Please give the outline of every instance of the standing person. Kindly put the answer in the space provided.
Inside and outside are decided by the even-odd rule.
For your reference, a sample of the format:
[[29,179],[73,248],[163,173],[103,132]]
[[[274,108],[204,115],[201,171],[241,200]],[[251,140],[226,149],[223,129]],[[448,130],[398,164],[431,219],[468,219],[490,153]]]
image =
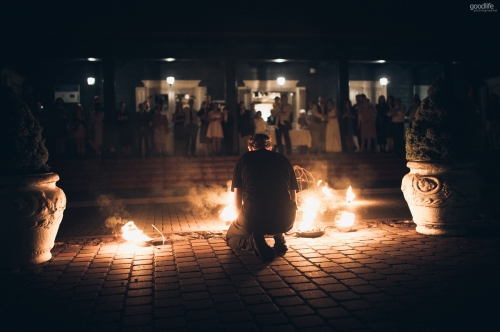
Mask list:
[[[292,165],[286,157],[278,153],[272,152],[272,145],[269,136],[262,134],[254,134],[248,142],[248,151],[236,163],[234,170],[231,190],[234,191],[235,207],[240,212],[237,218],[228,229],[226,236],[227,243],[233,250],[246,250],[252,252],[264,261],[272,261],[276,256],[286,254],[287,248],[283,233],[289,231],[293,226],[297,209],[295,200],[298,186]],[[272,249],[266,242],[264,235],[273,235],[275,244]]]
[[389,107],[386,101],[385,96],[381,95],[378,99],[378,102],[376,106],[376,131],[377,139],[378,151],[383,152],[387,150],[386,144],[387,142],[387,115],[386,115],[389,111]]
[[258,110],[254,119],[255,133],[258,134],[266,134],[267,130],[267,123],[262,117],[262,112]]
[[341,141],[339,124],[338,120],[339,116],[339,111],[334,105],[333,99],[328,99],[327,103],[327,107],[328,113],[327,112],[328,119],[326,131],[325,152],[342,152],[342,148]]
[[250,111],[245,109],[245,105],[243,101],[238,104],[237,121],[237,127],[240,134],[240,154],[243,154],[245,150],[245,145],[251,135],[253,135],[255,130],[253,120],[251,116]]
[[212,105],[213,109],[209,112],[208,117],[209,124],[207,132],[207,137],[211,139],[211,155],[219,155],[221,148],[221,141],[224,136],[221,123],[222,114],[219,108],[218,103],[214,102]]
[[394,106],[394,97],[392,96],[388,96],[387,98],[387,102],[388,112],[387,112],[385,117],[386,139],[386,151],[391,152],[394,148],[394,137],[392,123],[392,113]]
[[[360,127],[361,137],[360,152],[371,152],[371,145],[372,139],[376,139],[376,129],[375,127],[376,111],[370,102],[370,99],[364,97],[363,104],[359,106],[358,111],[358,126]],[[364,149],[366,145],[366,150]]]
[[89,138],[89,143],[94,150],[96,156],[101,156],[102,136],[103,132],[102,127],[103,129],[103,119],[105,114],[103,108],[101,104],[101,100],[99,96],[94,96],[94,105],[93,109],[89,112],[90,124],[92,134]]
[[174,128],[173,127],[174,133],[174,155],[178,156],[183,155],[187,152],[184,149],[186,132],[185,129],[185,118],[186,114],[185,113],[181,102],[176,102],[176,108],[173,114],[173,120],[172,120]]
[[221,122],[222,129],[223,133],[224,149],[226,155],[232,155],[234,148],[233,144],[234,128],[234,118],[229,112],[228,107],[223,107],[222,111]]
[[153,155],[153,151],[155,151],[154,129],[152,120],[154,112],[151,108],[150,106],[150,102],[145,100],[144,105],[144,112],[147,114],[149,121],[146,127],[146,132],[145,130],[146,135],[145,137],[148,142],[149,149],[147,149],[147,156],[150,157]]
[[282,95],[281,99],[276,96],[271,113],[276,119],[275,132],[276,137],[276,141],[278,153],[284,154],[282,138],[283,137],[285,141],[286,150],[286,154],[289,155],[292,153],[292,147],[289,132],[291,129],[290,115],[292,111],[291,106],[287,101],[287,95]]
[[207,106],[208,111],[211,111],[213,108],[211,96],[210,94],[205,94],[205,102]]
[[73,137],[75,138],[77,155],[80,158],[84,158],[85,154],[85,145],[86,129],[85,125],[86,125],[85,117],[82,105],[78,102],[75,107],[74,130]]
[[[147,156],[150,150],[149,140],[147,138],[147,128],[149,125],[150,120],[149,118],[149,114],[145,112],[144,107],[144,103],[138,104],[139,110],[136,114],[134,119],[137,133],[137,152],[140,157]],[[144,143],[144,152],[142,147]]]
[[354,152],[354,143],[353,139],[354,133],[354,129],[356,121],[355,111],[349,99],[344,102],[344,106],[342,110],[340,129],[341,129],[341,134],[343,135],[347,151],[348,152]]
[[[355,109],[356,122],[354,123],[359,124],[359,117],[358,119],[359,113],[358,115],[359,108],[363,106],[366,98],[366,94],[359,94],[355,96],[356,100],[356,104],[352,107]],[[354,137],[353,135],[354,144],[356,148],[356,152],[361,152],[360,144],[361,136],[360,127],[361,126],[357,125],[354,128]]]
[[65,153],[66,141],[69,135],[68,130],[68,119],[66,112],[64,108],[64,103],[63,99],[59,97],[55,102],[55,108],[53,116],[54,120],[53,119],[54,125],[53,132],[55,140],[55,154],[57,158],[62,158]]
[[300,109],[298,120],[299,129],[302,130],[307,130],[308,128],[308,124],[306,111],[302,109],[301,111]]
[[188,106],[184,107],[185,119],[186,141],[186,147],[188,155],[195,156],[196,152],[197,137],[199,128],[199,119],[197,115],[197,111],[194,108],[194,100],[189,98],[188,102]]
[[318,134],[317,135],[318,140],[317,145],[312,147],[314,153],[325,153],[326,135],[326,128],[328,119],[326,101],[324,96],[319,96],[318,103],[313,106],[313,115],[317,118],[315,121],[317,125],[316,129]]
[[132,129],[130,124],[128,111],[126,110],[126,106],[123,101],[119,103],[119,109],[117,112],[117,124],[119,136],[119,144],[121,147],[123,157],[128,157],[130,154],[130,148],[132,144],[133,140],[132,133]]
[[421,102],[420,98],[418,94],[414,94],[413,98],[413,102],[411,106],[408,108],[409,124],[409,128],[412,128],[412,124],[415,119],[416,112],[419,107],[420,107],[421,103]]
[[165,114],[162,113],[161,105],[157,105],[155,108],[155,113],[152,118],[154,133],[156,156],[163,157],[167,155],[167,149],[169,126],[168,119]]
[[200,143],[202,146],[206,154],[208,151],[207,145],[211,142],[210,141],[206,136],[208,128],[209,123],[208,120],[208,116],[209,110],[207,106],[207,102],[203,101],[200,109],[197,113],[200,123]]
[[315,105],[313,101],[309,101],[308,104],[308,109],[306,117],[306,122],[307,120],[308,125],[307,129],[309,130],[311,138],[311,145],[310,152],[313,153],[318,153],[319,149],[319,129],[318,129],[321,122],[321,119],[314,114],[314,111]]
[[404,124],[406,112],[406,106],[402,104],[401,99],[397,97],[394,102],[394,106],[391,113],[392,121],[391,119],[392,125],[392,130],[394,142],[394,148],[395,152],[399,154],[403,154],[405,149],[404,133]]
[[256,116],[257,111],[255,109],[255,105],[254,103],[250,103],[250,111],[249,109],[251,117],[253,120]]

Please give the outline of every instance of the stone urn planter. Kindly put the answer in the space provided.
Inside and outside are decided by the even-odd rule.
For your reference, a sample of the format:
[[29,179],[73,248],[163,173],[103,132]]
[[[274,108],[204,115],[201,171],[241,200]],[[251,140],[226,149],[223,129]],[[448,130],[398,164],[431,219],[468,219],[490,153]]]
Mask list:
[[483,182],[474,170],[475,163],[469,162],[434,161],[411,161],[406,164],[410,171],[403,179],[401,188],[417,227],[416,231],[423,234],[430,235],[457,236],[466,234],[468,227],[472,221],[481,197]]
[[416,111],[412,127],[406,131],[406,158],[411,172],[403,178],[401,188],[413,217],[413,221],[417,224],[416,231],[423,234],[432,235],[458,236],[466,234],[468,226],[472,221],[481,196],[484,181],[474,172],[474,151],[478,148],[472,145],[471,133],[466,130],[469,126],[466,105],[459,104],[454,96],[452,84],[439,76],[429,88],[426,97]]
[[9,262],[13,265],[26,265],[37,264],[51,260],[51,252],[66,206],[66,197],[63,191],[55,185],[60,177],[54,173],[41,173],[43,174],[3,176],[0,177],[0,204],[1,208],[0,255],[2,262]]

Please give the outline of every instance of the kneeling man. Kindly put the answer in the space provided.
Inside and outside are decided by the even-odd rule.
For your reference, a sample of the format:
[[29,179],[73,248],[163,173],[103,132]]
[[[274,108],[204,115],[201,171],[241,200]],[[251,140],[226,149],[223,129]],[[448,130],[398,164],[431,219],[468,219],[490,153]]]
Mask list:
[[[235,166],[234,170],[231,190],[235,193],[235,205],[239,212],[239,216],[229,227],[226,237],[226,241],[232,249],[253,251],[256,256],[260,257],[265,261],[272,261],[276,255],[283,255],[287,250],[283,233],[291,229],[295,220],[296,210],[296,193],[298,186],[292,165],[286,157],[273,151],[270,137],[264,134],[255,134],[249,139],[248,144],[249,151],[240,157]],[[273,235],[275,242],[273,249],[265,241],[264,235]]]

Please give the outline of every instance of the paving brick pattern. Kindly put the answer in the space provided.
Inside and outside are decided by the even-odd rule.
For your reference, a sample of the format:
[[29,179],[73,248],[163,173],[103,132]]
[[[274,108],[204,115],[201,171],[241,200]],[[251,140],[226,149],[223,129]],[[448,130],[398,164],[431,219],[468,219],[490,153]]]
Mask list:
[[[208,214],[198,211],[195,205],[183,202],[185,203],[128,205],[123,207],[117,214],[135,222],[136,226],[150,236],[160,236],[151,225],[155,225],[161,232],[165,234],[185,232],[191,232],[210,231],[228,229],[226,223],[218,218],[217,214]],[[108,217],[113,216],[118,207],[114,205],[106,208],[96,207],[72,208],[66,210],[65,214],[58,233],[58,238],[79,237],[113,236],[113,228],[109,228],[105,225],[105,221]]]
[[[142,230],[151,237],[160,236],[151,225],[155,225],[163,234],[194,232],[210,232],[227,230],[228,225],[219,219],[217,212],[222,209],[223,205],[214,208],[209,211],[191,202],[186,202],[155,204],[122,205],[119,200],[106,207],[74,207],[66,209],[58,234],[58,240],[73,238],[113,236],[113,230],[105,226],[105,219],[119,211],[117,215],[127,215],[127,219],[134,221],[138,228]],[[351,204],[339,202],[336,208],[328,211],[323,216],[323,222],[328,225],[332,223],[338,210],[348,210],[354,212],[359,220],[407,219],[411,219],[411,214],[402,194],[399,194],[359,197]],[[191,197],[192,201],[201,200],[201,197]]]
[[289,249],[285,256],[266,265],[250,253],[232,251],[221,238],[199,239],[173,242],[160,246],[133,246],[123,243],[109,242],[98,245],[68,244],[54,248],[52,261],[40,266],[18,270],[7,270],[2,273],[2,301],[3,323],[15,330],[34,329],[101,331],[394,331],[475,331],[498,330],[499,266],[500,243],[496,234],[488,234],[480,237],[438,238],[418,235],[411,226],[380,226],[343,234],[332,230],[322,237],[314,239],[287,237]]

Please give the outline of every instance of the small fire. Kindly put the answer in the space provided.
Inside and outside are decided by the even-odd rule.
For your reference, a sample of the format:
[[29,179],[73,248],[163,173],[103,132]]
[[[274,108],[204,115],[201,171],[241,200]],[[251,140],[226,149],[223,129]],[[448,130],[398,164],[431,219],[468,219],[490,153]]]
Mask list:
[[302,217],[302,221],[299,226],[299,232],[306,232],[311,230],[317,214],[317,211],[320,205],[320,201],[312,197],[308,197],[301,205],[300,208],[303,212]]
[[121,228],[122,232],[122,236],[125,240],[136,243],[145,242],[152,240],[153,239],[144,234],[142,230],[138,229],[134,222],[133,221],[129,221]]
[[321,189],[322,191],[325,195],[325,196],[329,197],[333,197],[333,195],[329,187],[325,184]]
[[338,229],[342,231],[347,231],[351,230],[352,226],[353,226],[355,221],[355,214],[347,211],[339,211],[335,219],[335,223]]
[[234,204],[234,192],[229,192],[228,199],[228,203],[226,207],[220,212],[219,216],[222,221],[231,222],[232,222],[237,219],[238,215],[237,209],[236,208]]
[[353,194],[352,188],[350,185],[348,189],[347,188],[346,197],[346,201],[349,203],[351,203],[355,197],[354,192]]

